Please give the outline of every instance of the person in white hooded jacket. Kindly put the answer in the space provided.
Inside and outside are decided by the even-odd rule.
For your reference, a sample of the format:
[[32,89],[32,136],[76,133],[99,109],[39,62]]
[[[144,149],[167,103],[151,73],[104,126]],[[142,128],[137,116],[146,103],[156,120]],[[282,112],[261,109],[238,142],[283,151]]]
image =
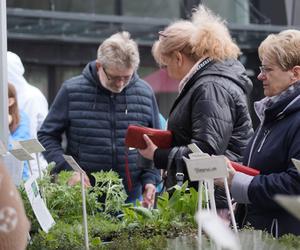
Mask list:
[[[44,120],[48,113],[48,103],[45,97],[40,90],[36,87],[29,84],[24,77],[25,70],[22,62],[19,56],[13,52],[7,51],[7,74],[8,82],[14,85],[16,89],[17,93],[17,100],[19,105],[19,109],[26,113],[29,118],[30,128],[30,134],[31,138],[37,138],[37,132],[40,128]],[[30,162],[34,175],[38,176],[38,167],[37,162],[38,161],[34,160]],[[42,169],[46,168],[47,164],[46,160],[43,158],[42,154],[39,154],[39,160],[41,168]]]

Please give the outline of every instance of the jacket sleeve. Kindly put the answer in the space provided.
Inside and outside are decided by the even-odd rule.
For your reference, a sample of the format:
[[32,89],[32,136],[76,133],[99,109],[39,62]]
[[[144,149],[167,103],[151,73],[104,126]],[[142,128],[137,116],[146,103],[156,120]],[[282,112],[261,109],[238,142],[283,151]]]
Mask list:
[[[195,143],[205,153],[217,155],[224,154],[231,136],[233,127],[234,119],[235,104],[233,99],[225,88],[213,82],[206,82],[197,87],[192,95],[191,106],[191,139],[190,143]],[[156,149],[154,157],[154,161],[158,168],[166,168],[168,156],[171,150],[169,149]],[[191,151],[186,146],[186,150],[183,151],[185,156]],[[181,157],[175,156],[177,160]]]
[[290,159],[294,158],[300,160],[300,128],[293,137],[293,141],[289,144],[290,146],[289,152],[287,156],[287,166],[286,171],[278,173],[274,173],[267,175],[259,175],[254,177],[248,188],[248,195],[251,202],[255,204],[255,205],[264,209],[271,209],[278,208],[279,205],[273,199],[275,194],[298,195],[300,194],[300,175]]
[[[141,174],[142,185],[145,186],[145,185],[150,183],[156,185],[158,184],[161,179],[160,172],[159,170],[155,168],[150,168],[152,169],[146,168],[148,169],[144,169]],[[149,124],[149,127],[158,128],[159,130],[160,126],[159,115],[159,111],[156,99],[154,94],[152,90],[151,89],[152,93],[152,117],[151,124]],[[145,159],[140,159],[143,161],[148,161]],[[144,157],[140,156],[138,157],[142,158]],[[153,165],[153,163],[150,164]]]
[[68,166],[64,159],[62,155],[64,152],[61,143],[62,139],[62,135],[66,130],[68,126],[68,96],[67,89],[65,85],[63,85],[56,97],[44,122],[41,128],[38,132],[38,138],[41,143],[45,148],[46,150],[43,154],[47,161],[50,162],[54,161],[56,164],[55,168],[52,171],[56,173],[68,168]]

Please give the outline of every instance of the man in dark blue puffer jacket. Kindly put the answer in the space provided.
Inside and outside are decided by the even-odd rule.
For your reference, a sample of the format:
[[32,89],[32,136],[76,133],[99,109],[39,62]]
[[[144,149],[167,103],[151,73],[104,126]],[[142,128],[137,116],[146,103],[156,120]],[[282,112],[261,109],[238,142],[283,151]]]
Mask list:
[[[70,168],[61,154],[70,154],[87,173],[103,170],[107,171],[111,169],[119,173],[122,178],[128,197],[127,201],[131,202],[141,197],[143,191],[143,205],[148,206],[153,204],[156,184],[159,180],[159,171],[152,169],[144,169],[137,165],[138,154],[136,150],[131,150],[127,153],[130,172],[126,174],[125,161],[126,150],[124,142],[125,134],[129,124],[137,124],[149,127],[159,128],[159,113],[157,103],[153,91],[149,85],[138,77],[136,71],[139,65],[139,55],[137,45],[130,37],[129,32],[122,32],[113,35],[104,41],[99,47],[96,61],[88,63],[81,74],[64,82],[56,97],[46,118],[38,134],[38,138],[46,149],[44,155],[48,162],[55,161],[57,165],[52,172],[56,173]],[[61,146],[62,135],[65,131],[67,142],[66,153]],[[73,184],[80,180],[78,174],[74,174],[68,183]],[[132,188],[128,185],[132,181]]]

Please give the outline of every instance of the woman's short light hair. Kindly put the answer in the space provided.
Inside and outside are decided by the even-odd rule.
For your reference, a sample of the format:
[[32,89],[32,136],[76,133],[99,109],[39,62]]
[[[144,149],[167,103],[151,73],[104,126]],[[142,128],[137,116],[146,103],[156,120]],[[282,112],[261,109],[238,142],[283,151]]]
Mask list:
[[130,34],[125,31],[114,34],[105,40],[103,42],[99,47],[97,53],[97,60],[105,67],[119,68],[126,69],[132,68],[135,70],[138,68],[140,61],[137,43],[134,40],[130,39]]
[[260,45],[258,49],[260,60],[265,59],[279,66],[281,69],[286,70],[292,69],[296,65],[300,66],[300,31],[298,30],[288,29],[290,30],[285,30],[277,34],[270,34]]
[[199,7],[194,10],[191,21],[181,20],[175,22],[171,24],[163,31],[159,32],[159,40],[154,43],[152,50],[153,55],[156,61],[160,64],[165,64],[174,51],[180,51],[189,56],[192,60],[197,61],[204,56],[206,56],[216,60],[235,59],[241,54],[240,50],[231,37],[228,29],[224,21],[207,8],[200,4]]

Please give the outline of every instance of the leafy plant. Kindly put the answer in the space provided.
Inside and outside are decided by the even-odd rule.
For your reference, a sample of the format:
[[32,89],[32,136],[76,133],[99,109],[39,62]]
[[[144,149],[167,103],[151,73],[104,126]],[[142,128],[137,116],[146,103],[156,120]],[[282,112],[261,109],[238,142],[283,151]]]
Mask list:
[[[111,172],[101,172],[93,174],[95,185],[90,188],[86,189],[89,241],[91,250],[100,249],[174,249],[174,247],[182,249],[197,249],[197,227],[194,220],[194,215],[198,206],[198,192],[192,188],[188,189],[188,182],[184,183],[183,187],[176,186],[172,195],[166,192],[158,197],[157,208],[151,210],[141,207],[141,203],[131,204],[124,204],[126,196],[122,182],[117,173]],[[71,177],[71,172],[61,172],[54,181],[49,174],[45,174],[43,179],[38,181],[40,188],[50,211],[56,222],[47,234],[41,230],[35,218],[23,186],[19,188],[27,214],[32,224],[32,240],[28,247],[29,250],[73,249],[71,250],[83,249],[84,243],[84,233],[82,222],[81,189],[79,184],[73,187],[67,186],[67,180]],[[239,237],[244,249],[252,249],[257,246],[261,249],[300,249],[300,237],[289,235],[284,236],[277,240],[266,233],[247,229],[239,232]],[[210,241],[203,235],[202,241],[204,249],[213,249]],[[123,210],[123,217],[115,217],[119,212]]]
[[123,219],[125,224],[132,229],[143,231],[152,230],[158,234],[177,235],[177,231],[185,231],[185,228],[196,228],[196,225],[194,221],[194,217],[198,204],[198,194],[194,188],[187,189],[188,183],[186,182],[182,187],[176,186],[175,190],[171,196],[166,192],[159,196],[156,209],[148,209],[140,206],[138,201],[136,207],[128,205],[124,206],[123,207],[124,218]]
[[[77,223],[82,221],[82,196],[80,183],[72,187],[67,185],[67,180],[71,177],[72,172],[63,171],[54,178],[48,174],[51,172],[49,170],[44,173],[44,177],[38,180],[39,188],[49,210],[55,221],[58,221],[69,224]],[[119,212],[127,197],[122,182],[117,173],[111,171],[107,172],[102,171],[94,174],[96,181],[95,187],[86,188],[86,199],[87,215],[96,217],[92,221],[102,212],[105,216],[109,217],[113,214]],[[25,190],[23,183],[19,188],[24,204],[27,215],[31,222],[32,226],[32,232],[38,232],[40,227],[33,212]],[[100,198],[105,196],[105,199]]]
[[104,205],[104,212],[112,214],[116,214],[120,212],[122,210],[122,206],[127,198],[127,195],[124,189],[124,187],[122,183],[122,180],[116,172],[110,171],[106,172],[102,171],[100,172],[92,173],[95,178],[95,185],[93,190],[95,191],[102,196],[100,199]]

